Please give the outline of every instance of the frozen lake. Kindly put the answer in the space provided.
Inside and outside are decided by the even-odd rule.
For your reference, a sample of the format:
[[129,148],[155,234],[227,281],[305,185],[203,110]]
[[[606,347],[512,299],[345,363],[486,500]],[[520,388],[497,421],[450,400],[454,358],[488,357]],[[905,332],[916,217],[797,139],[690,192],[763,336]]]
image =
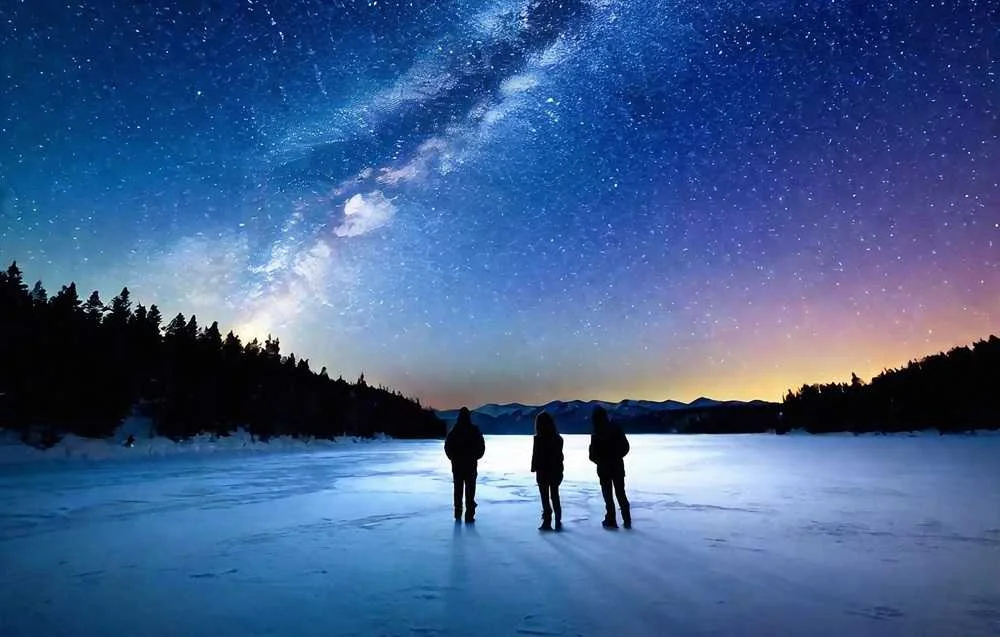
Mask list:
[[478,522],[470,527],[452,521],[450,475],[439,441],[350,444],[316,453],[235,454],[98,462],[77,461],[0,467],[0,635],[516,635],[1000,635],[1000,437],[913,437],[634,436],[627,466],[635,529],[602,530],[603,505],[584,437],[567,436],[567,477],[562,489],[565,532],[541,535],[528,437],[488,437],[486,460],[481,464]]

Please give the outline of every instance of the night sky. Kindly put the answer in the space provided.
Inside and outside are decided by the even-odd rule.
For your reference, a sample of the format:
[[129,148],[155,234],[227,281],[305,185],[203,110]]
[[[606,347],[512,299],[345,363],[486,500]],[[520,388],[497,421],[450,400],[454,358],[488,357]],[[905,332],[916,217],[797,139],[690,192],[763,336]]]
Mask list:
[[862,376],[1000,331],[1000,13],[991,1],[662,2],[645,0],[335,2],[315,0],[92,1],[0,0],[0,255],[54,291],[71,280],[108,300],[127,284],[136,300],[237,330],[245,339],[272,333],[291,351],[352,380],[360,373],[439,408],[512,400],[732,397],[778,399],[790,386]]

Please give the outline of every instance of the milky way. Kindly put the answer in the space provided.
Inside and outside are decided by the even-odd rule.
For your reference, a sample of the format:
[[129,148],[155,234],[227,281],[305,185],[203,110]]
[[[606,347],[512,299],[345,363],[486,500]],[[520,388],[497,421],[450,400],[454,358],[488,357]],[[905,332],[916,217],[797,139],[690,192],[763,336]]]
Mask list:
[[71,280],[108,298],[126,284],[140,301],[236,329],[245,339],[274,333],[289,350],[350,379],[360,373],[440,407],[496,401],[538,402],[558,398],[778,398],[789,386],[872,374],[916,357],[1000,331],[1000,14],[990,2],[630,2],[610,0],[417,2],[88,2],[0,1],[0,256],[53,288]]

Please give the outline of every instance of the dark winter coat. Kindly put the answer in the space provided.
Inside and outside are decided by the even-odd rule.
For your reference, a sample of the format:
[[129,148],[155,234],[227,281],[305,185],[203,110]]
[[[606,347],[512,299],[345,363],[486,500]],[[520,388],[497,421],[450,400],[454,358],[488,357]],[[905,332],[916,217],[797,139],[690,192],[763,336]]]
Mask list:
[[562,482],[564,471],[563,438],[557,434],[553,436],[545,436],[535,435],[533,441],[533,449],[531,463],[531,471],[536,473],[536,480],[538,484],[547,484],[558,485]]
[[453,473],[465,475],[474,475],[477,470],[478,461],[485,454],[485,443],[483,435],[477,426],[471,423],[463,424],[459,423],[446,435],[445,446],[446,456],[451,460]]
[[623,460],[630,450],[630,445],[622,429],[614,423],[609,423],[592,434],[589,449],[589,459],[596,464],[599,477],[606,478],[624,477],[625,471]]

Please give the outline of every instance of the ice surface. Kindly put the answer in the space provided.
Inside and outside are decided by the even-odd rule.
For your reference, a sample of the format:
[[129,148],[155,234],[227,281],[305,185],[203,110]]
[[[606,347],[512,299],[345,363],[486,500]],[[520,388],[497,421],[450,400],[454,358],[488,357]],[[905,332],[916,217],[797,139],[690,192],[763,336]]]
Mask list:
[[336,445],[318,452],[194,455],[94,461],[0,465],[0,635],[504,635],[1000,635],[1000,437],[633,436],[627,480],[636,528],[605,532],[599,488],[586,455],[586,437],[569,436],[563,497],[566,530],[558,535],[537,533],[539,509],[530,472],[530,437],[490,437],[480,472],[479,519],[472,527],[452,523],[450,477],[439,441]]

